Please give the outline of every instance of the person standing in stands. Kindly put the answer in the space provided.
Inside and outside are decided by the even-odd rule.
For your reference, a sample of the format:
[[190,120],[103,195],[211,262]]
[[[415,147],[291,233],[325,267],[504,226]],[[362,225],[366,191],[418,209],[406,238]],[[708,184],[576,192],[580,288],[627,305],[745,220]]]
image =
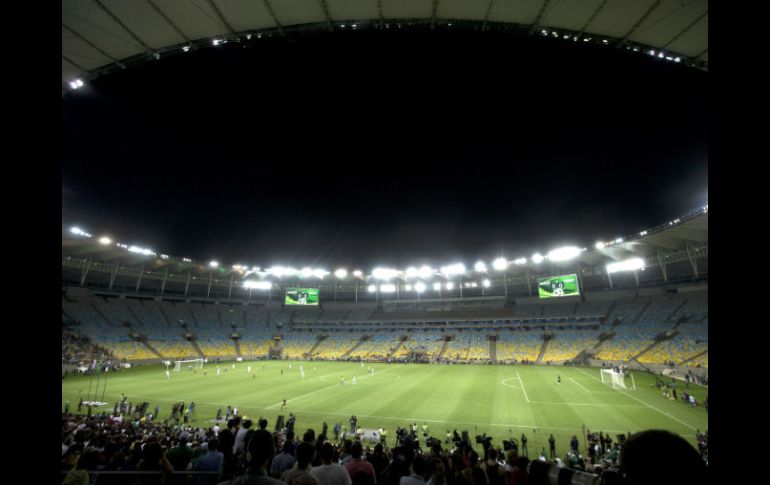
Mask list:
[[549,441],[549,454],[552,459],[556,458],[555,439],[553,435],[554,434],[551,434],[548,441]]
[[521,439],[522,453],[526,456],[528,456],[527,439],[526,435],[523,432],[521,435]]

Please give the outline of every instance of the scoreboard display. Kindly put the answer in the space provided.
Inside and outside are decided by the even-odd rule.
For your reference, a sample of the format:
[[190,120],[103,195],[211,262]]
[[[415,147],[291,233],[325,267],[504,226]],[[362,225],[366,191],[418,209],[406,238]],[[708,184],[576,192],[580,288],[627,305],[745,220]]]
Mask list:
[[538,292],[540,298],[547,298],[573,296],[580,295],[578,281],[576,273],[569,275],[564,275],[545,278],[538,278]]
[[287,288],[285,296],[285,305],[318,305],[319,288]]

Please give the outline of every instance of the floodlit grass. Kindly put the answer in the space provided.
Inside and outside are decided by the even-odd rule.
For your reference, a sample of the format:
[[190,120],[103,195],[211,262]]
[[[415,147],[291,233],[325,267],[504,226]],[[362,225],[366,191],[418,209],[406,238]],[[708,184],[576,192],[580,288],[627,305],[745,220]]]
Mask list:
[[[581,438],[581,451],[583,446],[581,427],[617,434],[654,428],[665,429],[678,433],[694,444],[696,428],[704,432],[708,427],[708,416],[702,404],[708,388],[692,384],[687,390],[683,381],[677,381],[677,392],[688,391],[696,396],[698,407],[667,399],[653,385],[656,379],[644,372],[633,372],[637,390],[614,390],[601,382],[599,369],[552,366],[492,365],[364,364],[343,362],[243,361],[232,370],[232,362],[220,364],[222,375],[216,376],[216,363],[205,364],[206,376],[202,370],[173,372],[168,380],[161,365],[144,366],[109,375],[104,396],[108,414],[123,392],[134,405],[147,400],[151,413],[157,403],[160,407],[160,419],[170,419],[172,402],[196,402],[195,425],[209,426],[220,407],[224,417],[226,405],[237,406],[240,414],[253,418],[266,417],[273,428],[277,415],[292,412],[297,418],[296,427],[301,432],[310,427],[320,432],[323,421],[345,425],[352,414],[359,416],[359,426],[366,428],[385,427],[393,437],[396,426],[428,423],[430,435],[443,439],[447,430],[468,430],[472,436],[486,432],[497,446],[510,436],[519,439],[522,432],[528,435],[530,452],[546,446],[548,435],[552,432],[557,440],[557,452],[563,456],[573,433]],[[70,376],[62,381],[62,399],[71,401],[71,411],[76,411],[80,395],[87,399],[90,377]],[[91,396],[102,399],[103,377],[97,394],[95,377],[91,386]],[[288,411],[280,411],[281,400],[288,399]],[[300,378],[300,365],[304,366],[305,378]],[[367,373],[370,366],[375,369],[374,375]],[[356,386],[350,382],[353,376],[357,378]],[[252,374],[246,371],[251,364]]]

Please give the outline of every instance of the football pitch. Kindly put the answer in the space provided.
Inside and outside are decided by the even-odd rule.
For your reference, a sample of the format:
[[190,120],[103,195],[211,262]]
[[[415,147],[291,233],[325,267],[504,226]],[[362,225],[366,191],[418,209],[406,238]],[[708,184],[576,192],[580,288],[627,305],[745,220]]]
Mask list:
[[[224,414],[228,405],[237,407],[241,416],[267,418],[272,430],[278,415],[295,414],[298,434],[311,427],[319,434],[325,420],[330,430],[337,421],[344,430],[351,415],[356,415],[361,428],[387,428],[391,446],[397,425],[403,427],[411,423],[427,424],[431,436],[444,440],[447,430],[467,430],[472,437],[484,433],[493,437],[494,446],[502,446],[502,440],[527,434],[530,453],[546,448],[548,436],[552,433],[556,439],[556,452],[563,457],[573,434],[578,436],[583,450],[582,426],[614,435],[654,428],[671,430],[695,445],[695,432],[708,429],[708,415],[702,404],[708,388],[677,381],[677,394],[686,391],[696,396],[698,407],[666,399],[654,385],[656,378],[644,372],[632,371],[637,389],[613,389],[601,382],[599,369],[581,367],[507,365],[364,364],[349,362],[277,361],[245,361],[239,362],[208,363],[196,372],[185,369],[167,376],[160,363],[109,374],[105,392],[103,374],[96,392],[96,380],[86,376],[69,376],[62,380],[62,404],[69,399],[72,412],[76,412],[80,397],[87,398],[91,381],[91,396],[109,403],[102,408],[109,414],[123,392],[134,405],[147,401],[151,413],[158,404],[160,419],[170,419],[172,403],[196,401],[195,426],[212,426],[218,409]],[[287,401],[287,410],[280,410],[284,397]]]

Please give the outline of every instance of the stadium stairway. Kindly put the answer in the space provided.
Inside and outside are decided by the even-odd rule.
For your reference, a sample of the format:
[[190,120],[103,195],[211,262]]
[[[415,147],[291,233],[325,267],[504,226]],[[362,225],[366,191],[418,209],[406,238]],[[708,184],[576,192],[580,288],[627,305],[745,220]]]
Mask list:
[[648,300],[645,304],[641,311],[639,313],[631,322],[631,324],[633,324],[637,322],[641,319],[642,315],[644,315],[647,310],[652,304],[652,300]]
[[695,360],[702,356],[707,354],[708,353],[708,349],[705,350],[694,355],[682,361],[681,364],[685,364]]
[[436,360],[441,360],[443,357],[446,351],[448,345],[450,341],[452,341],[454,337],[452,336],[446,336],[443,343],[441,348],[436,358]]
[[[364,335],[348,350],[343,354],[342,354],[341,358],[346,358],[361,345],[368,340],[369,340],[370,336],[368,335]],[[317,346],[318,342],[316,342]]]
[[547,349],[550,339],[545,339],[544,338],[543,343],[535,363],[541,363]]
[[638,363],[638,359],[642,356],[662,343],[674,337],[678,333],[675,331],[669,334],[661,334],[656,337],[654,342],[645,348],[637,354],[631,357],[631,360],[636,360]]
[[404,344],[408,339],[408,335],[401,335],[397,344],[388,354],[387,357],[388,359],[393,357],[396,353]]
[[196,337],[191,337],[189,341],[195,351],[200,357],[201,358],[205,359],[206,357],[204,353],[198,344],[195,338]]
[[240,344],[239,339],[235,338],[234,337],[233,341],[235,349],[236,358],[242,358]]
[[138,323],[142,326],[146,326],[144,322],[136,313],[132,307],[128,306],[127,309],[128,311]]
[[143,345],[145,347],[152,353],[159,357],[159,358],[163,360],[168,360],[164,356],[151,345],[147,339],[147,337],[141,334],[139,334],[139,338],[137,341]]
[[[304,355],[306,358],[312,355],[313,355],[313,353],[322,341],[328,338],[328,335],[319,335],[316,341],[313,345]],[[352,351],[354,349],[351,349],[351,353]]]
[[114,325],[114,321],[113,323],[94,303],[89,304],[101,318],[106,322],[111,325]]
[[671,322],[672,318],[684,307],[687,305],[687,300],[683,300],[676,308],[664,321],[665,323]]
[[[491,362],[497,362],[497,354],[496,350],[497,336],[495,335],[489,335],[488,338],[489,354],[489,358]],[[446,342],[445,340],[444,346],[446,346]]]
[[165,321],[169,326],[173,326],[170,321],[168,316],[165,310],[164,309],[163,305],[159,305],[158,308],[159,309],[162,316]]

